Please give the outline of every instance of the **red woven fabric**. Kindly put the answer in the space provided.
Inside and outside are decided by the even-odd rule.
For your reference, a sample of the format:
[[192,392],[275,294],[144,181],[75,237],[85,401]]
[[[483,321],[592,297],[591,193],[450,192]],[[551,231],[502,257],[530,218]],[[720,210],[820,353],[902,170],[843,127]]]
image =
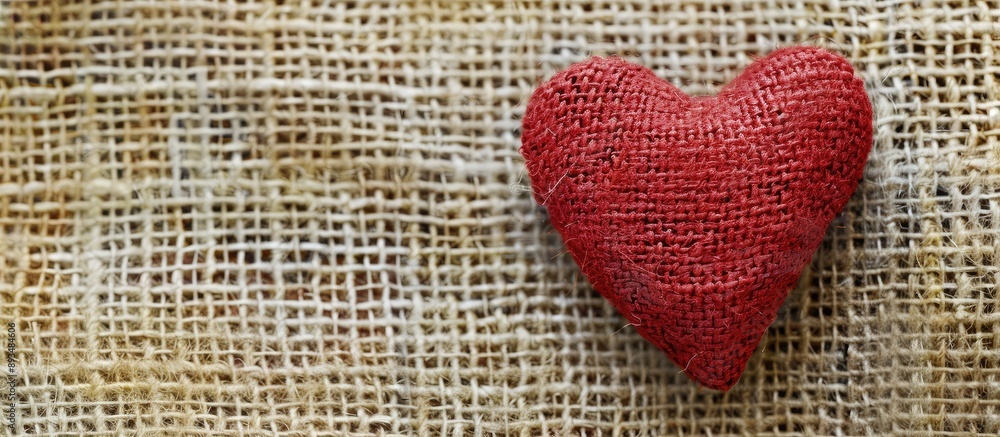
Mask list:
[[523,120],[522,150],[537,202],[547,207],[552,223],[588,280],[646,337],[703,386],[726,391],[737,382],[759,341],[822,239],[825,229],[855,191],[872,143],[872,109],[862,83],[847,60],[820,48],[796,47],[779,50],[755,62],[716,96],[691,98],[646,68],[613,58],[594,58],[563,71],[534,91]]

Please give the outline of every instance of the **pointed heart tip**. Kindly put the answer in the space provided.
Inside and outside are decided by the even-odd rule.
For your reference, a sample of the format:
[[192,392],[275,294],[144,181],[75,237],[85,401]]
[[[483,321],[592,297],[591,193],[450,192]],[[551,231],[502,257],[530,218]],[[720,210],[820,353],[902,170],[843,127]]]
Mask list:
[[703,349],[692,354],[684,353],[673,353],[669,350],[661,347],[676,365],[682,367],[681,372],[700,385],[706,388],[726,392],[738,383],[758,342],[752,341],[723,348]]

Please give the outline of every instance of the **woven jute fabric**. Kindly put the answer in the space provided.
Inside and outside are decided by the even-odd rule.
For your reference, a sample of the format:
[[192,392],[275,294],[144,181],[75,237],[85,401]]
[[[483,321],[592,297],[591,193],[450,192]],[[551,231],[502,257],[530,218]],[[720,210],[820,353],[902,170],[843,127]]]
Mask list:
[[[1000,208],[1000,4],[995,1],[538,1],[480,2],[418,1],[93,1],[0,3],[0,318],[14,325],[16,433],[47,435],[835,435],[965,435],[1000,432]],[[726,394],[698,388],[588,284],[531,194],[518,148],[524,107],[536,84],[590,55],[616,55],[643,65],[689,94],[714,94],[756,57],[793,43],[817,45],[845,54],[865,80],[875,111],[875,142],[858,191],[827,231],[823,243],[736,386]]]

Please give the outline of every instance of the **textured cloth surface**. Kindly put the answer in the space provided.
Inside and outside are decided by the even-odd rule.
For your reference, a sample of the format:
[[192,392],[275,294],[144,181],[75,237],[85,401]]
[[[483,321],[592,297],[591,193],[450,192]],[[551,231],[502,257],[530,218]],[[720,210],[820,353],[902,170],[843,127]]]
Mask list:
[[[0,316],[16,324],[17,419],[25,433],[48,435],[742,435],[961,435],[1000,432],[1000,194],[1000,15],[998,2],[820,1],[410,1],[75,1],[5,3],[0,12]],[[648,67],[689,94],[716,93],[756,56],[801,42],[828,47],[846,55],[866,82],[876,115],[875,143],[862,182],[754,354],[739,384],[726,394],[700,388],[631,327],[584,279],[528,190],[520,148],[520,119],[535,85],[590,55],[618,55]]]
[[539,87],[532,95],[523,118],[522,153],[536,200],[547,209],[551,222],[589,282],[618,309],[639,334],[653,342],[699,384],[726,391],[737,382],[755,348],[824,236],[824,231],[854,193],[872,144],[872,107],[863,84],[848,61],[819,47],[787,47],[753,63],[716,96],[691,98],[644,67],[616,58],[596,58],[573,65]]

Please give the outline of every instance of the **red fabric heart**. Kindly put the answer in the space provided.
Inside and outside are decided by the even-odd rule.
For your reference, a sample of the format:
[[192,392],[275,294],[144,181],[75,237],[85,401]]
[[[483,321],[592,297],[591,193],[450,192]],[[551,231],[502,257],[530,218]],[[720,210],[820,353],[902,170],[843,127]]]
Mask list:
[[594,58],[561,72],[534,92],[523,119],[522,151],[537,201],[548,209],[551,221],[591,284],[619,310],[641,335],[656,345],[692,378],[710,389],[728,390],[737,382],[756,346],[822,239],[825,229],[855,191],[872,143],[872,109],[862,83],[847,60],[825,50],[807,47],[781,49],[753,63],[715,97],[689,97],[648,69],[616,58]]

